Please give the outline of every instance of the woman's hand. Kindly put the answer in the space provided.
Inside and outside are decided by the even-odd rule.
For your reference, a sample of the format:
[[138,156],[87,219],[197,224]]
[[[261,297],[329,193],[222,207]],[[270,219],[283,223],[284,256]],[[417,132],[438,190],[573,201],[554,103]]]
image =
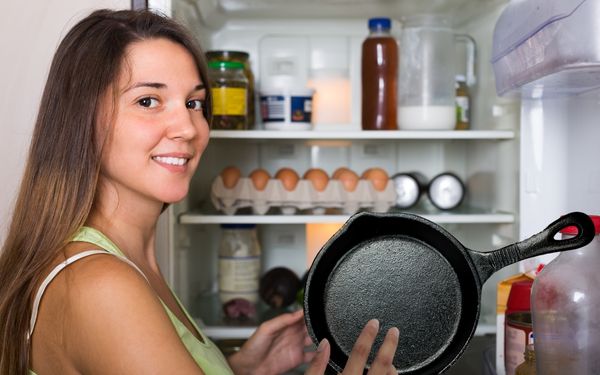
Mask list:
[[236,375],[251,374],[274,375],[283,373],[298,366],[303,363],[308,362],[315,356],[315,352],[305,352],[304,348],[312,343],[307,333],[303,318],[303,311],[299,311],[292,313],[283,314],[260,325],[256,331],[241,348],[241,350],[228,358],[229,364]]
[[[379,329],[379,322],[374,319],[367,323],[356,341],[342,374],[345,375],[359,375],[363,373],[370,351]],[[370,375],[396,375],[397,371],[393,366],[393,359],[397,346],[399,337],[399,333],[398,329],[394,327],[389,330],[372,364],[368,373]],[[305,375],[320,375],[324,374],[330,355],[330,346],[327,339],[323,339],[319,345],[315,357]]]

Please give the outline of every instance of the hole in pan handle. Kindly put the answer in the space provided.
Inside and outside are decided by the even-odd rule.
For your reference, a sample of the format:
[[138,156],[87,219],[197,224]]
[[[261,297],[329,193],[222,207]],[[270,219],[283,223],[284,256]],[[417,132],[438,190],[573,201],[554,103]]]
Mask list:
[[[595,230],[594,225],[591,219],[588,215],[581,212],[571,212],[561,217],[552,223],[544,230],[520,242],[489,252],[481,252],[469,250],[471,256],[478,270],[480,280],[482,284],[495,272],[509,265],[525,259],[549,253],[570,250],[583,247],[592,241],[595,235]],[[577,235],[572,238],[560,240],[554,239],[557,233],[569,226],[573,226],[577,227],[578,231]]]

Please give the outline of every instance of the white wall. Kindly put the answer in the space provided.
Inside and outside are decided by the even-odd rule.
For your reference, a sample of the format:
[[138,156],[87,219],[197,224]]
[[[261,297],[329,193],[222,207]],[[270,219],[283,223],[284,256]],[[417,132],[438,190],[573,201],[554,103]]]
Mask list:
[[96,8],[130,8],[130,0],[34,0],[25,2],[17,1],[3,1],[0,10],[0,158],[0,245],[3,242],[11,211],[24,166],[28,147],[42,91],[53,54],[60,40],[74,23]]

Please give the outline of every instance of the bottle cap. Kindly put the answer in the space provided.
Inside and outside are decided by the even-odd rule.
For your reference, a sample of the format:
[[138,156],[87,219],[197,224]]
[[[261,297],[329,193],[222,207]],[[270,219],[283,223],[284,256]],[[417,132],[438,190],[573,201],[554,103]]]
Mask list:
[[210,61],[207,66],[211,69],[244,69],[244,64],[240,62],[228,61]]
[[[590,219],[591,218],[595,228],[595,233],[596,235],[600,234],[600,216],[596,215],[589,215]],[[577,227],[573,226],[569,226],[561,230],[560,233],[568,235],[577,235],[578,232]]]
[[466,82],[466,78],[465,75],[459,74],[455,76],[455,80],[458,82]]
[[509,314],[513,312],[523,312],[531,310],[531,305],[530,301],[531,297],[531,291],[533,280],[524,280],[513,283],[510,290],[507,302],[506,314]]
[[386,18],[385,17],[381,18],[373,18],[369,19],[368,24],[369,29],[390,29],[391,27],[391,22],[390,18]]

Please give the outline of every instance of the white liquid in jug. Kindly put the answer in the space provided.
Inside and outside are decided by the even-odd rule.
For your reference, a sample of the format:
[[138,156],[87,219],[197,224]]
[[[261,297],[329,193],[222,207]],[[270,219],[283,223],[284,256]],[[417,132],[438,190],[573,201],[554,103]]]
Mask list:
[[456,120],[456,110],[455,106],[400,106],[398,109],[398,128],[404,130],[452,130],[455,128]]

